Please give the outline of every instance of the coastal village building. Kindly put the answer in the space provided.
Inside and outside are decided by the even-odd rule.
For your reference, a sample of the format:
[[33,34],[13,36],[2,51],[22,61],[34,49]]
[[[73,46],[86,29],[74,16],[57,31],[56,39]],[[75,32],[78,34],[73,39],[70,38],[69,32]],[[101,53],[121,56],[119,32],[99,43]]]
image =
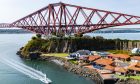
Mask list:
[[102,59],[99,59],[93,62],[96,63],[92,65],[95,67],[95,68],[103,70],[105,66],[110,65],[114,64],[112,63],[114,62],[110,59],[100,58]]
[[135,48],[131,50],[131,53],[134,54],[140,53],[140,49],[139,48]]
[[104,70],[108,71],[106,72],[109,73],[114,73],[115,67],[110,65],[106,65],[104,68]]
[[100,52],[97,54],[103,58],[105,58],[110,54],[108,52]]
[[90,64],[91,63],[100,58],[101,58],[101,57],[97,55],[92,55],[94,56],[89,56],[87,60]]
[[135,56],[131,57],[131,62],[137,62],[135,63],[140,62],[140,56]]
[[126,61],[131,57],[129,55],[123,54],[111,54],[107,56],[109,57],[108,58],[116,60],[125,61]]
[[92,55],[91,51],[87,50],[79,50],[74,53],[70,54],[68,58],[72,59],[76,59],[87,60],[87,57],[90,55]]
[[108,58],[112,59],[114,62],[114,66],[117,67],[126,67],[130,64],[126,63],[125,62],[130,59],[130,56],[125,54],[111,54],[107,56],[109,57]]
[[[96,52],[96,54],[94,50],[93,54],[94,52],[94,55],[91,55],[91,52],[86,50],[78,50],[80,51],[75,52],[79,54],[79,56],[77,60],[78,60],[79,64],[80,64],[85,67],[87,68],[96,70],[103,76],[107,75],[111,77],[108,78],[112,78],[112,77],[116,75],[114,74],[123,75],[128,75],[129,73],[133,75],[140,74],[140,56],[136,56],[130,57],[129,55],[125,54],[110,54],[103,52]],[[86,65],[83,65],[84,64]]]
[[115,67],[115,73],[119,75],[126,75],[128,71],[128,70],[122,67]]
[[129,67],[129,71],[135,75],[140,74],[140,63],[139,61],[136,65]]
[[80,56],[85,55],[92,55],[91,51],[87,50],[79,50],[75,53],[78,53]]

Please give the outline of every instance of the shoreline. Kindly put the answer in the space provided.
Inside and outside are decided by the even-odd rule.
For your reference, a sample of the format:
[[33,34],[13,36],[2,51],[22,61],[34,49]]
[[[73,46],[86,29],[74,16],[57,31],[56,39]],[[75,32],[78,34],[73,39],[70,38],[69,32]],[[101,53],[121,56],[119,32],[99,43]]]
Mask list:
[[[64,65],[58,64],[58,65],[62,66],[64,68],[68,71],[80,76],[82,76],[86,78],[88,78],[92,80],[97,84],[103,84],[103,79],[102,81],[99,75],[96,70],[91,70],[87,68],[79,66],[80,65],[73,64],[71,63],[67,60],[63,58],[52,56],[41,56],[41,59],[40,60],[48,61],[57,60],[57,62],[61,63]],[[55,63],[57,64],[56,61]]]
[[[44,61],[51,61],[57,64],[65,69],[69,72],[71,72],[77,75],[81,76],[85,78],[87,78],[95,82],[95,84],[140,84],[140,81],[139,80],[131,79],[103,79],[99,72],[95,69],[91,69],[75,64],[72,63],[66,59],[61,57],[51,56],[42,56],[40,55],[38,59],[37,57],[37,60]],[[18,55],[22,58],[24,59],[28,59],[33,60],[30,58],[26,58],[21,55],[21,51],[18,51],[17,54]],[[32,53],[31,55],[33,55]]]
[[[107,84],[109,83],[105,83],[105,81],[109,82],[111,80],[106,80],[102,78],[100,73],[95,69],[91,69],[78,65],[72,63],[68,60],[64,58],[60,57],[50,56],[41,56],[36,60],[47,61],[51,61],[59,65],[60,66],[61,66],[69,72],[71,72],[75,74],[83,77],[88,78],[95,82],[95,84]],[[21,54],[19,50],[17,53],[17,56],[18,54],[21,58],[26,59],[30,59],[28,58],[24,58]],[[109,84],[114,84],[115,84],[115,80],[113,80],[112,83]]]

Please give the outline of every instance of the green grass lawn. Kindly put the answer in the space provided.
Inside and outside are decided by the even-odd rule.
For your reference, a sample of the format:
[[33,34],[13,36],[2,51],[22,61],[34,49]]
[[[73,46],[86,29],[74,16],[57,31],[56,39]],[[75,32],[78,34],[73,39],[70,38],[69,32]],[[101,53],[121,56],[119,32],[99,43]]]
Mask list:
[[60,57],[64,58],[70,54],[67,53],[50,53],[46,54],[41,54],[44,56],[53,56]]
[[[53,56],[65,58],[66,57],[70,54],[67,53],[50,53],[46,54],[42,54],[42,56]],[[78,64],[78,61],[76,60],[69,60],[70,62],[74,64]]]
[[133,79],[140,80],[140,76],[121,76],[117,75],[115,76],[121,79],[125,79],[129,78]]
[[78,64],[78,61],[76,60],[69,60],[70,62],[74,64]]

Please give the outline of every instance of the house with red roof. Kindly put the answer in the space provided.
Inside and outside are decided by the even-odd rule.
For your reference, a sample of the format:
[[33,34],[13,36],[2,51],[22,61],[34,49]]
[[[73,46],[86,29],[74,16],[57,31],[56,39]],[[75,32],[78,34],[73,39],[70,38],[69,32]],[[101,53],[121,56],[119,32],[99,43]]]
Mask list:
[[93,56],[88,56],[87,62],[88,61],[90,63],[91,63],[100,58],[102,57],[97,55],[91,55]]
[[109,53],[108,58],[116,60],[126,61],[131,57],[129,55],[125,54],[110,54]]
[[106,65],[104,68],[104,70],[105,70],[109,73],[114,73],[115,69],[115,67],[110,65]]
[[137,63],[137,64],[128,68],[130,72],[134,74],[134,75],[139,74],[140,74],[140,62]]
[[123,67],[115,67],[115,73],[119,75],[126,75],[128,71],[128,69],[126,69]]
[[93,66],[98,69],[102,69],[100,70],[104,69],[104,67],[108,65],[112,65],[113,63],[113,61],[111,59],[101,58],[93,62],[95,63]]
[[131,57],[131,62],[137,62],[135,63],[140,62],[140,56],[135,56]]

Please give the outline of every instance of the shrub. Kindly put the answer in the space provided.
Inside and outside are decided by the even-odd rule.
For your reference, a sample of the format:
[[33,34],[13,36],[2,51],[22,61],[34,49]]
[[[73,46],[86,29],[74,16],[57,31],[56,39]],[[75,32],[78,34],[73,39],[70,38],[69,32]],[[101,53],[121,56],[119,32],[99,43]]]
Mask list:
[[24,48],[22,50],[21,54],[24,56],[28,56],[30,51],[31,52],[42,50],[41,49],[41,47],[43,43],[43,40],[39,39],[32,39],[32,40],[28,42]]
[[79,34],[81,33],[77,34],[74,34],[75,37],[83,37],[83,34]]
[[33,35],[32,40],[36,40],[36,37],[34,36]]
[[93,39],[92,38],[92,37],[88,35],[84,35],[83,38]]
[[37,39],[38,38],[41,38],[43,36],[40,34],[36,34]]
[[102,40],[105,39],[101,36],[96,36],[96,39],[100,39]]

